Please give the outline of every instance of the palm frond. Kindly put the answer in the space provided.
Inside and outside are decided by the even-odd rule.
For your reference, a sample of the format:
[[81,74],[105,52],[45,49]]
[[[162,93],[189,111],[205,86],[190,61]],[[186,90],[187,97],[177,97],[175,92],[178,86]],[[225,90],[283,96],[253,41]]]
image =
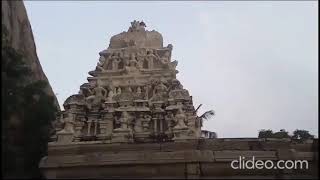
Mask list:
[[197,112],[202,105],[201,103],[196,109],[195,112],[196,114]]
[[205,112],[199,117],[202,119],[208,120],[209,119],[216,114],[215,113],[213,110],[210,110]]

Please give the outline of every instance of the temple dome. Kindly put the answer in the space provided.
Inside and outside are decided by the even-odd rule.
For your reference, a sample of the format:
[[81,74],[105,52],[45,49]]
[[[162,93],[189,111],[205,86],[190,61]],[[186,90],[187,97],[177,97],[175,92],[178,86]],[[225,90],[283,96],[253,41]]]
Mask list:
[[113,36],[110,40],[109,49],[113,49],[124,48],[134,46],[138,47],[155,48],[163,48],[163,39],[162,35],[158,32],[154,30],[152,31],[146,31],[144,22],[135,21],[130,24],[132,25],[127,32],[123,32],[119,34]]

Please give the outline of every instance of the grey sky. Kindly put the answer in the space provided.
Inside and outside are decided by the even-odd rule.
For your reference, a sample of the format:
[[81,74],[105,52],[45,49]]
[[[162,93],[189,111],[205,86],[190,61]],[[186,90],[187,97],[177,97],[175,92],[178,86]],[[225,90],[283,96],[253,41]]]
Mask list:
[[318,2],[313,1],[261,2],[256,1],[238,2],[223,1],[183,2],[112,2],[96,1],[92,2],[80,1],[76,2],[52,1],[24,1],[32,27],[41,64],[55,92],[61,105],[68,96],[77,93],[81,84],[87,82],[87,72],[94,69],[99,57],[98,52],[107,48],[111,36],[126,30],[134,19],[146,22],[148,30],[156,30],[163,34],[165,47],[168,43],[173,44],[173,59],[178,60],[178,78],[193,97],[195,106],[202,104],[200,113],[213,108],[216,112],[216,116],[204,124],[204,128],[218,133],[218,137],[256,137],[259,129],[270,129],[277,131],[283,128],[291,132],[297,128],[308,130],[314,134],[318,134],[318,10]]

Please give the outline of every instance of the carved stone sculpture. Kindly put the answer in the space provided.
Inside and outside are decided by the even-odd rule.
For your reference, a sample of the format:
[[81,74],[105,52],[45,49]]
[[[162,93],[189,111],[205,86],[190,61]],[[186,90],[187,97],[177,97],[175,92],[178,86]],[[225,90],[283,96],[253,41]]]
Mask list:
[[128,125],[130,116],[129,116],[128,112],[124,111],[124,113],[123,111],[119,120],[120,124],[120,128],[118,128],[122,130],[126,130],[128,129]]
[[166,94],[168,89],[161,80],[155,85],[155,86],[153,90],[153,97],[152,95],[151,100],[158,101],[158,100],[162,100]]
[[154,67],[154,60],[155,62],[157,58],[154,54],[152,50],[148,50],[147,53],[146,59],[148,64],[147,68],[149,69],[153,69]]
[[150,131],[149,130],[150,126],[151,116],[149,115],[145,115],[143,120],[142,123],[143,128],[144,132]]
[[163,57],[160,58],[160,62],[165,65],[166,65],[170,62],[169,57],[169,53],[170,52],[166,51]]
[[119,56],[114,53],[114,54],[111,59],[112,63],[112,70],[116,71],[117,70],[119,69],[119,64],[121,60]]
[[188,92],[176,78],[177,70],[176,71],[177,61],[171,61],[172,44],[170,44],[166,47],[163,46],[163,39],[161,34],[155,31],[148,31],[144,22],[133,21],[128,31],[119,34],[112,37],[108,48],[99,53],[100,57],[95,70],[89,72],[88,83],[81,84],[79,93],[71,96],[64,102],[65,110],[60,113],[69,115],[63,118],[64,125],[56,123],[56,136],[52,140],[61,143],[81,143],[89,141],[99,141],[105,143],[152,142],[150,141],[157,141],[165,136],[167,140],[181,140],[191,138],[200,138],[199,118],[194,113],[194,109],[192,99]]
[[138,132],[143,132],[143,124],[142,126],[143,120],[143,114],[139,114],[137,118],[136,119],[134,126],[134,131],[140,133]]
[[113,96],[114,96],[113,90],[109,90],[108,97],[107,96],[107,101],[109,101],[109,102],[113,100]]
[[90,91],[90,93],[91,95],[86,98],[86,100],[88,103],[89,110],[92,106],[96,105],[100,105],[103,100],[105,100],[105,94],[107,93],[106,89],[105,89],[99,85],[97,86],[92,90],[94,91]]
[[176,125],[175,124],[174,129],[182,129],[187,128],[186,123],[185,125],[186,118],[185,114],[182,109],[181,106],[178,110],[178,111],[175,117]]
[[62,123],[64,124],[64,128],[60,131],[59,130],[58,134],[67,133],[74,133],[74,126],[75,122],[74,119],[74,115],[72,113],[68,113],[68,116],[61,119]]

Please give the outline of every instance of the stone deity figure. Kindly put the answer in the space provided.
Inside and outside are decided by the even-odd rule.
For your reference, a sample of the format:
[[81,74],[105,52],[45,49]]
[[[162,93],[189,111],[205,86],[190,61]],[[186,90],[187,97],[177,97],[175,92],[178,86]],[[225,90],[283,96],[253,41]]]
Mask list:
[[175,129],[180,129],[187,128],[186,123],[185,125],[186,117],[186,116],[182,109],[182,108],[181,106],[178,110],[178,111],[175,117],[176,124],[174,128]]
[[139,21],[133,20],[135,21],[131,22],[131,26],[132,30],[136,30],[137,29],[139,25]]
[[149,50],[147,50],[146,60],[148,61],[148,67],[149,69],[153,69],[154,67],[154,61],[156,61],[157,57],[151,49]]
[[168,65],[168,64],[170,61],[169,57],[170,59],[169,55],[170,57],[169,51],[166,51],[164,55],[162,55],[164,56],[160,58],[160,62],[164,65]]
[[168,128],[169,134],[172,130],[173,125],[174,117],[172,112],[167,112],[169,113],[165,116],[165,120],[168,126]]
[[144,115],[140,114],[139,113],[138,118],[137,117],[134,125],[134,131],[137,132],[143,132],[143,128],[142,124],[143,120],[143,116]]
[[144,117],[142,123],[143,131],[145,132],[149,131],[149,125],[152,117],[149,115],[144,115]]
[[129,32],[138,31],[145,30],[146,25],[145,24],[142,20],[141,22],[135,20],[132,22],[131,23],[131,27],[129,28]]
[[118,58],[118,55],[115,53],[114,52],[111,58],[112,66],[112,70],[118,70],[118,66],[121,60],[119,56]]
[[[92,90],[94,91],[91,91],[88,89],[91,95],[86,98],[86,101],[90,102],[89,104],[97,105],[101,103],[102,100],[105,100],[105,96],[107,92],[106,89],[105,89],[99,85],[97,86]],[[90,107],[91,109],[91,106]]]
[[123,111],[119,120],[120,120],[120,129],[124,130],[128,129],[128,125],[129,123],[130,117],[128,113],[129,112]]
[[140,87],[137,87],[137,94],[141,94],[142,92]]
[[157,86],[156,86],[154,90],[155,90],[156,93],[162,92],[166,92],[167,90],[167,88],[161,80]]
[[104,56],[100,56],[98,64],[101,66],[103,66],[106,60]]
[[141,22],[139,22],[138,30],[143,30],[144,32],[146,25],[142,20]]
[[133,54],[131,54],[131,57],[129,61],[129,66],[126,66],[126,71],[127,73],[132,72],[133,72],[137,71],[137,67],[138,63],[136,59],[135,60],[135,55]]
[[172,82],[172,90],[184,89],[183,88],[183,87],[179,80],[175,79],[173,79]]
[[138,62],[137,62],[135,54],[131,54],[131,57],[129,61],[129,66],[133,67],[137,67],[136,66]]
[[97,69],[102,70],[100,71],[105,71],[104,66],[107,62],[106,61],[105,57],[104,56],[100,56],[99,61],[97,64]]
[[74,118],[74,114],[70,113],[69,114],[68,112],[67,117],[63,118],[62,116],[61,118],[61,122],[64,123],[64,127],[61,131],[57,132],[57,134],[68,133],[72,133],[76,132],[74,130],[75,121]]
[[129,66],[129,62],[130,56],[127,51],[124,51],[122,56],[123,56],[124,65],[127,66]]
[[109,90],[108,96],[107,99],[108,103],[109,102],[113,100],[114,94],[113,90]]
[[138,66],[139,69],[143,68],[143,65],[144,59],[146,55],[144,50],[140,50],[142,51],[139,51],[137,56]]
[[117,90],[117,95],[120,95],[121,93],[121,87],[118,87]]
[[[183,89],[183,87],[181,83],[176,79],[174,79],[173,78],[172,83],[171,89],[169,93],[169,98],[179,99],[183,98],[181,99],[188,99],[190,98],[189,93],[186,89]],[[182,102],[177,102],[180,103]]]
[[142,92],[141,88],[138,86],[137,88],[136,97],[140,99],[143,99],[144,98],[144,94]]
[[149,92],[150,89],[151,91],[151,84],[148,84],[144,86],[145,95],[145,99],[149,100],[147,99],[151,98]]
[[168,90],[168,89],[161,80],[160,82],[159,80],[159,84],[156,85],[153,90],[153,96],[150,98],[153,100],[160,100],[164,97]]

